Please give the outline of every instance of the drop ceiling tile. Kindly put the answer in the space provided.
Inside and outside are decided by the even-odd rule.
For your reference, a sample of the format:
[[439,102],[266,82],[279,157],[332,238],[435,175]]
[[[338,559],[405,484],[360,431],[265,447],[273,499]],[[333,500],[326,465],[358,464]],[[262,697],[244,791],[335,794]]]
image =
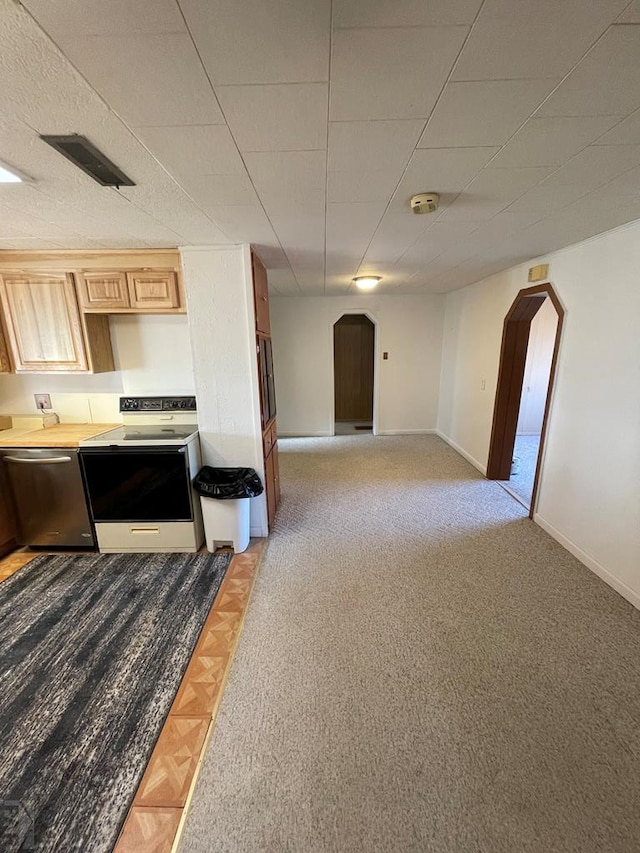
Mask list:
[[372,238],[384,212],[385,203],[348,203],[346,204],[328,204],[326,217],[327,237],[327,252],[337,251],[352,255],[363,254]]
[[65,244],[46,240],[39,238],[35,239],[29,238],[13,238],[11,239],[0,239],[0,249],[30,250],[54,249],[65,248]]
[[236,243],[243,242],[270,245],[277,245],[277,238],[269,220],[262,207],[257,205],[206,205],[205,210],[220,229]]
[[539,110],[538,115],[543,116],[563,115],[567,116],[612,115],[627,115],[640,106],[640,25],[612,26],[594,48],[590,51]]
[[224,119],[189,35],[179,34],[148,35],[92,36],[67,40],[62,48],[90,83],[131,126],[152,126],[196,124],[224,124]]
[[281,211],[288,212],[290,216],[295,217],[297,208],[324,208],[326,177],[326,153],[322,151],[304,151],[302,152],[256,152],[245,155],[245,163],[260,198],[269,212]]
[[408,208],[402,211],[395,211],[389,210],[385,213],[366,253],[365,260],[370,264],[382,263],[387,264],[396,262],[432,224],[430,215],[416,215]]
[[563,208],[585,195],[587,190],[579,186],[561,186],[539,185],[534,187],[519,198],[509,206],[506,212],[514,213],[531,211],[546,214]]
[[248,176],[249,175],[201,175],[181,180],[180,184],[187,193],[197,204],[205,209],[219,205],[258,205],[258,198]]
[[134,129],[136,134],[168,171],[174,176],[215,175],[246,175],[246,170],[228,128],[223,125],[184,125],[182,126],[148,127]]
[[329,122],[328,167],[330,171],[379,171],[403,169],[407,163],[422,131],[424,124],[423,120],[409,120],[383,121]]
[[465,188],[464,192],[460,198],[473,197],[480,199],[513,201],[539,183],[553,172],[555,167],[548,166],[528,167],[493,169],[485,169]]
[[635,2],[631,2],[621,15],[617,18],[616,23],[623,23],[640,24],[640,4],[639,0],[635,0]]
[[468,32],[468,27],[452,27],[337,30],[333,38],[330,119],[334,121],[424,118],[428,117]]
[[509,0],[486,0],[475,26],[456,66],[453,80],[476,80],[550,77],[555,78],[565,75],[624,8],[627,0],[563,0],[539,0],[534,4]]
[[388,172],[328,172],[328,201],[337,203],[389,201],[398,183],[402,171]]
[[59,0],[53,3],[49,0],[24,0],[23,5],[28,9],[45,31],[55,39],[67,40],[71,35],[75,38],[89,35],[114,36],[142,33],[149,34],[186,32],[186,28],[177,3],[173,0],[139,0],[133,3],[129,0]]
[[594,144],[597,145],[619,145],[640,144],[640,110],[637,110],[598,139]]
[[439,221],[443,222],[478,223],[491,219],[507,206],[508,202],[504,200],[491,199],[489,200],[464,194],[456,200],[444,210]]
[[[496,156],[489,165],[489,169],[508,167],[529,167],[551,165],[560,166],[615,125],[619,117],[605,116],[599,117],[595,116],[565,117],[531,118]],[[640,143],[640,120],[638,126],[638,140]]]
[[289,252],[298,252],[311,253],[310,257],[316,258],[324,254],[325,242],[325,218],[323,210],[300,210],[293,216],[289,214],[276,214],[271,216],[271,222],[279,241],[289,256]]
[[578,154],[542,182],[542,186],[577,186],[583,188],[585,193],[595,189],[640,164],[640,145],[630,146],[590,146]]
[[281,269],[268,269],[267,274],[269,289],[277,296],[296,296],[301,294],[300,288],[291,269],[288,267]]
[[408,210],[411,196],[419,192],[436,191],[440,194],[440,203],[442,208],[452,201],[455,197],[486,164],[499,149],[498,147],[471,147],[465,148],[421,149],[415,151],[391,203],[391,209],[398,211]]
[[461,147],[468,146],[502,146],[540,104],[553,87],[555,81],[544,79],[531,80],[512,80],[448,83],[418,145],[419,148]]
[[216,91],[227,122],[240,150],[244,152],[261,151],[326,149],[327,140],[328,83],[311,83],[252,86],[218,86]]
[[319,82],[328,80],[330,40],[330,0],[301,3],[297,0],[243,0],[242,4],[234,0],[180,0],[180,4],[204,63],[215,85],[229,84]]
[[603,198],[615,198],[619,199],[626,198],[640,198],[640,167],[626,172],[598,188],[597,192],[601,194]]
[[343,28],[374,27],[405,27],[471,24],[482,4],[482,0],[431,0],[427,3],[422,0],[396,0],[392,4],[386,0],[368,0],[367,4],[359,0],[333,0],[332,21],[334,29]]

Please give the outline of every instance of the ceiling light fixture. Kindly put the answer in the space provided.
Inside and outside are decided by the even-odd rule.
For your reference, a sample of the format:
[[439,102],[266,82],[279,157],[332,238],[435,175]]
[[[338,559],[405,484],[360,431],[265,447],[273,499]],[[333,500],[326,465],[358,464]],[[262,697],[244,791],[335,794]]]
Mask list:
[[23,181],[23,178],[14,171],[10,170],[7,166],[0,162],[0,183],[18,183]]
[[356,276],[353,281],[359,289],[366,290],[370,290],[376,287],[379,282],[382,278],[379,276]]

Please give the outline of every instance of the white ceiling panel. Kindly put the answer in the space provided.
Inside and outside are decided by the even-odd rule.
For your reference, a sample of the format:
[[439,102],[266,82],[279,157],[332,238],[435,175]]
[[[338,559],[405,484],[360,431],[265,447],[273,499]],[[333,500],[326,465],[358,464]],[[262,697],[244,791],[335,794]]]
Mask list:
[[324,207],[326,180],[326,153],[321,151],[288,152],[268,152],[250,153],[245,156],[245,162],[255,187],[268,212],[314,207]]
[[455,197],[484,166],[499,149],[498,147],[421,149],[416,150],[401,181],[392,201],[391,208],[397,211],[409,210],[410,197],[418,192],[437,191],[440,195],[441,207],[447,206]]
[[534,3],[513,0],[486,0],[473,31],[457,64],[453,80],[474,80],[555,77],[563,76],[625,7],[627,0],[538,0]]
[[434,224],[430,215],[417,215],[408,209],[400,211],[389,210],[385,213],[366,253],[365,261],[370,264],[395,264],[399,259],[418,239],[426,230]]
[[333,39],[330,106],[330,119],[334,121],[423,118],[428,117],[468,31],[468,27],[434,27],[430,28],[352,29],[335,31]]
[[[519,167],[530,167],[550,165],[559,166],[595,140],[606,134],[599,142],[604,142],[608,136],[606,132],[619,121],[619,117],[605,116],[531,118],[490,163],[488,168]],[[640,144],[640,119],[637,124],[637,137]]]
[[467,243],[467,236],[473,232],[477,226],[471,223],[457,222],[439,222],[434,223],[408,250],[402,257],[401,263],[422,263],[434,259],[450,249],[454,252],[459,251],[465,254],[468,250],[460,245]]
[[79,39],[69,38],[63,45],[65,51],[89,82],[131,126],[148,126],[192,124],[222,124],[224,120],[213,92],[188,34],[179,34],[121,35],[117,37],[90,36]]
[[631,145],[640,144],[640,110],[637,110],[598,139],[594,144],[601,145]]
[[244,0],[240,3],[235,0],[180,0],[180,4],[206,67],[215,85],[258,83],[320,82],[328,79],[330,41],[330,0],[316,0],[302,3],[297,0]]
[[293,273],[290,268],[282,269],[276,269],[268,268],[268,280],[269,288],[272,294],[278,296],[299,296],[301,292],[299,286]]
[[310,259],[309,263],[315,263],[316,258],[323,256],[325,247],[325,221],[324,210],[300,210],[294,218],[284,214],[271,215],[270,220],[280,243],[286,252],[301,252]]
[[639,0],[635,0],[635,2],[631,2],[621,15],[617,19],[616,23],[625,23],[640,24],[640,4]]
[[357,202],[364,203],[371,202],[388,201],[397,186],[401,172],[364,172],[351,171],[347,172],[328,172],[327,202],[342,203]]
[[245,242],[268,245],[278,245],[275,233],[268,218],[260,205],[214,205],[202,204],[206,212],[220,229],[231,239],[236,243]]
[[186,32],[186,27],[176,0],[152,0],[153,3],[127,0],[38,0],[23,0],[23,4],[34,16],[42,27],[56,40],[66,41],[71,35],[75,38],[92,35],[111,36],[129,35],[136,33],[152,34]]
[[538,212],[542,215],[548,214],[565,207],[585,195],[587,190],[579,186],[538,185],[527,192],[516,201],[508,207],[508,212],[516,213],[523,212]]
[[391,171],[404,168],[415,146],[425,124],[422,120],[381,121],[329,122],[328,151],[328,170],[333,171]]
[[136,128],[137,135],[161,163],[175,176],[211,175],[245,175],[246,171],[229,129],[224,125],[203,125],[192,125]]
[[540,109],[538,114],[543,116],[562,115],[570,116],[583,115],[618,115],[625,116],[640,106],[640,25],[612,26]]
[[204,209],[220,205],[256,205],[260,202],[247,174],[240,175],[202,175],[194,176],[181,180],[181,186],[196,203]]
[[531,80],[512,80],[448,83],[419,143],[419,148],[461,147],[468,146],[502,146],[540,104],[552,89],[556,81],[545,79]]
[[464,194],[457,199],[448,207],[442,213],[439,221],[443,222],[478,223],[491,219],[508,205],[508,200],[488,199],[480,197],[468,196]]
[[466,187],[462,198],[513,201],[535,186],[554,171],[554,167],[545,166],[539,167],[504,168],[495,170],[485,169]]
[[482,4],[482,0],[413,0],[396,0],[392,2],[385,0],[369,0],[365,3],[360,0],[333,0],[333,28],[384,27],[405,27],[471,24]]
[[361,203],[350,203],[346,204],[328,204],[327,209],[327,250],[354,255],[363,255],[370,241],[383,214],[385,205],[378,203],[365,204]]
[[226,119],[240,150],[244,152],[259,151],[325,149],[327,142],[328,84],[322,83],[249,86],[218,86],[216,92]]
[[640,145],[631,146],[591,146],[585,149],[552,174],[542,182],[542,186],[577,186],[583,188],[585,192],[591,191],[640,164]]

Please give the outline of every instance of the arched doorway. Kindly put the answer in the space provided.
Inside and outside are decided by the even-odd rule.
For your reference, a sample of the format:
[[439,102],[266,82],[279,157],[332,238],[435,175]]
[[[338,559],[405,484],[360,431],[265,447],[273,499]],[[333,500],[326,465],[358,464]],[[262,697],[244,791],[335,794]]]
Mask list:
[[557,315],[557,321],[548,375],[548,379],[537,456],[533,461],[535,468],[529,510],[529,516],[533,518],[537,496],[549,410],[552,393],[564,314],[564,310],[551,284],[546,283],[520,290],[504,320],[497,386],[487,468],[487,479],[510,481],[521,403],[532,321],[548,298]]
[[373,431],[375,340],[375,324],[364,314],[348,313],[341,316],[333,326],[334,372],[334,421],[336,434],[353,434]]

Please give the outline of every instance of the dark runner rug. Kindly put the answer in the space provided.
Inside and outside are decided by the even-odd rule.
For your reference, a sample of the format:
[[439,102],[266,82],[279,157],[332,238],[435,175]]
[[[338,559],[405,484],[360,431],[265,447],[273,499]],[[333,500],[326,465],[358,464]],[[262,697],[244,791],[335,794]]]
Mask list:
[[113,847],[232,554],[159,554],[40,556],[0,584],[0,851],[34,850],[44,853],[108,853]]

